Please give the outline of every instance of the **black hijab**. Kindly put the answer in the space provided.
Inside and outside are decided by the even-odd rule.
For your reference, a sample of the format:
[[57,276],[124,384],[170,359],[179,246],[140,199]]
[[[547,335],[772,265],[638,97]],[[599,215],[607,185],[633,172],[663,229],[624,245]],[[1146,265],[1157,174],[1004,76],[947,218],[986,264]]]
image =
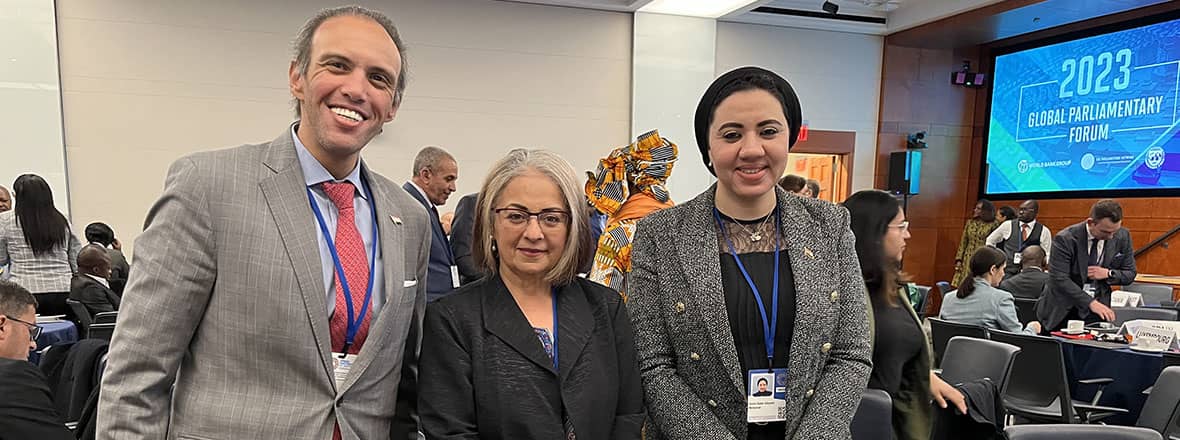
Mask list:
[[768,91],[781,103],[789,130],[789,146],[793,146],[798,138],[802,121],[801,108],[797,95],[791,86],[785,79],[771,71],[758,67],[748,66],[735,69],[720,76],[711,84],[702,97],[696,110],[694,122],[695,136],[705,165],[712,174],[716,173],[709,159],[708,129],[713,121],[715,110],[724,99],[733,94],[740,91],[759,89]]

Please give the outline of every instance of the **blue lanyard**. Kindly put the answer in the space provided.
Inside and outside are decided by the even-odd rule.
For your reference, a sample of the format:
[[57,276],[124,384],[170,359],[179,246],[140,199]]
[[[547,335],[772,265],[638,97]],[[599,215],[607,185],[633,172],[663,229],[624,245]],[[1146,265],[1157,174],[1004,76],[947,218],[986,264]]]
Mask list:
[[[329,249],[337,275],[344,293],[348,299],[346,303],[347,315],[347,324],[344,344],[342,352],[346,355],[353,342],[371,302],[371,298],[373,290],[375,262],[379,243],[377,218],[373,202],[369,200],[372,223],[372,250],[369,256],[369,275],[362,307],[359,316],[354,316],[354,311],[350,288],[335,245],[319,207],[310,188],[306,188],[310,205]],[[366,192],[372,197],[366,181],[364,184]]]
[[772,310],[768,321],[766,308],[760,294],[759,290],[751,278],[736,252],[732,242],[727,234],[721,219],[719,210],[714,209],[714,216],[720,230],[725,237],[727,245],[739,269],[749,286],[758,305],[761,314],[765,345],[769,363],[768,368],[773,366],[774,341],[777,328],[777,318],[779,294],[781,231],[781,217],[777,206],[772,213],[775,217],[776,231],[776,243],[774,255],[774,265],[772,295]]
[[558,345],[558,324],[557,301],[557,289],[553,288],[551,293],[552,299],[553,318],[552,345],[552,358],[555,372],[559,374]]

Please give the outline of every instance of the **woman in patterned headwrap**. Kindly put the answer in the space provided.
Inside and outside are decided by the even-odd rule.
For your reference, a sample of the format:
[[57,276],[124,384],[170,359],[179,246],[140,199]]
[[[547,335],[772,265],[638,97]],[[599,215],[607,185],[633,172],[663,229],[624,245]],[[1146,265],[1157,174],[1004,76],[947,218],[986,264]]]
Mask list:
[[595,173],[591,175],[585,186],[586,195],[592,207],[607,216],[606,226],[598,241],[597,248],[589,278],[614,289],[622,294],[625,301],[624,282],[625,274],[630,271],[632,241],[638,221],[653,212],[673,206],[665,185],[678,155],[677,146],[662,137],[654,130],[640,136],[635,143],[616,149],[607,157],[601,160]]

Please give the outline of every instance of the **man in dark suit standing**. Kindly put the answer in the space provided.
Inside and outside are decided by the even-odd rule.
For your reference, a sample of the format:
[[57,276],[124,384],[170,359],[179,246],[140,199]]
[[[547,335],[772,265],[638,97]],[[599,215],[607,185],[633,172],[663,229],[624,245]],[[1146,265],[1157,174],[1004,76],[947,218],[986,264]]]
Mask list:
[[1039,246],[1034,245],[1026,248],[1021,252],[1021,269],[1018,274],[1002,281],[998,287],[1012,294],[1016,297],[1036,299],[1040,297],[1049,279],[1049,275],[1045,270],[1045,264],[1046,256],[1044,250]]
[[475,216],[475,209],[478,193],[473,193],[464,196],[459,200],[455,212],[450,239],[451,247],[459,273],[461,285],[481,279],[483,274],[475,264],[472,254],[472,246]]
[[451,194],[455,191],[458,174],[457,162],[449,153],[438,147],[428,146],[418,152],[413,164],[413,178],[402,187],[426,208],[432,233],[432,242],[429,259],[427,279],[427,302],[432,301],[441,297],[460,285],[459,271],[446,234],[441,224],[437,206],[444,205]]
[[117,311],[122,299],[109,287],[108,280],[112,270],[112,262],[103,246],[95,243],[83,247],[79,253],[77,259],[79,273],[74,276],[71,282],[70,299],[81,302],[85,306],[91,317],[98,313],[105,312]]
[[0,438],[61,440],[74,438],[56,411],[46,379],[40,371],[27,360],[29,352],[36,348],[35,338],[40,331],[36,324],[35,299],[27,290],[14,283],[0,280],[0,397]]
[[1038,302],[1037,311],[1038,319],[1047,331],[1061,328],[1067,320],[1083,320],[1087,322],[1114,321],[1116,315],[1109,306],[1111,297],[1111,285],[1127,285],[1137,276],[1130,233],[1120,225],[1124,214],[1121,207],[1115,200],[1105,199],[1095,203],[1087,220],[1071,226],[1059,232],[1053,239],[1054,256],[1050,261],[1050,285]]

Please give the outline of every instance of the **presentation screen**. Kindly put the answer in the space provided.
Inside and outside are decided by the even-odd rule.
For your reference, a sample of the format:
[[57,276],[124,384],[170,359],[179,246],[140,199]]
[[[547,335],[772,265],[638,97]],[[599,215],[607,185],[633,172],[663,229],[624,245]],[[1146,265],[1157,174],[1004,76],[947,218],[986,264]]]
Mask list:
[[996,199],[1026,197],[1164,196],[1180,194],[1180,135],[1177,124],[1180,87],[1180,20],[1172,19],[1115,31],[995,55],[987,139],[985,144],[982,195]]

